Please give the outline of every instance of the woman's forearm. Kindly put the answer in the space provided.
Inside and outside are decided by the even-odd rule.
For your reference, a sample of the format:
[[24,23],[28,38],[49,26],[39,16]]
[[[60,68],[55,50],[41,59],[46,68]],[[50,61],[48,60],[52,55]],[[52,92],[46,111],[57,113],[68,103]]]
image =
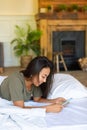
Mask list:
[[50,102],[55,99],[51,99],[53,100],[48,99],[40,98],[38,102],[49,103],[51,104],[47,104],[43,106],[25,106],[23,101],[17,101],[13,102],[14,105],[18,107],[20,107],[26,109],[39,108],[43,108],[47,111],[45,112],[60,112],[62,110],[63,106],[61,104],[55,103]]
[[60,104],[66,101],[66,99],[61,97],[57,97],[59,98],[51,99],[39,98],[34,98],[34,101],[38,102],[47,103],[59,103]]
[[35,102],[39,102],[46,103],[53,103],[57,100],[56,99],[52,99],[40,98],[41,99],[36,100],[38,99],[34,99]]
[[37,108],[44,108],[46,110],[47,114],[48,112],[57,113],[61,111],[63,107],[62,105],[54,104],[48,104],[50,105],[40,106],[26,106],[23,108],[30,108],[28,109]]

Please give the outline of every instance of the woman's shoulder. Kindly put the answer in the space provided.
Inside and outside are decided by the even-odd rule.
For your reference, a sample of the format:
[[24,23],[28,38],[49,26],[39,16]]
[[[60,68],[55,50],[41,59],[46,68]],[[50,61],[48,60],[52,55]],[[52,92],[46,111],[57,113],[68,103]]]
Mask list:
[[19,71],[17,71],[13,72],[10,76],[9,74],[8,78],[18,78],[22,79],[23,78],[23,74]]

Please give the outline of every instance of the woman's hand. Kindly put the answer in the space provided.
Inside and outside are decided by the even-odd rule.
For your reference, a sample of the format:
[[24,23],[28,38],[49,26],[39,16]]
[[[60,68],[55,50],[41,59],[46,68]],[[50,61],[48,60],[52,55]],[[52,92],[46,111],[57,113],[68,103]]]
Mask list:
[[61,97],[57,97],[59,98],[53,99],[53,103],[61,104],[66,101],[66,99]]
[[48,112],[57,113],[61,111],[63,107],[61,104],[55,104],[57,103],[46,106],[46,112]]

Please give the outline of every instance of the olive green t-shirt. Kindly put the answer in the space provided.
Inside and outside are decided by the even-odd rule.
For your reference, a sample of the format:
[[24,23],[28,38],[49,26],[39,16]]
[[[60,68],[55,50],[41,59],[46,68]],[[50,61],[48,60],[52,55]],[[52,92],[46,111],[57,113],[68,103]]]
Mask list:
[[25,86],[25,82],[23,74],[20,72],[16,72],[12,74],[5,79],[4,80],[1,84],[0,89],[0,97],[1,97],[10,101],[15,101],[22,100],[26,101],[30,100],[32,96],[35,97],[41,97],[42,95],[42,93],[40,87],[37,87],[33,85],[31,90],[29,91],[28,92]]

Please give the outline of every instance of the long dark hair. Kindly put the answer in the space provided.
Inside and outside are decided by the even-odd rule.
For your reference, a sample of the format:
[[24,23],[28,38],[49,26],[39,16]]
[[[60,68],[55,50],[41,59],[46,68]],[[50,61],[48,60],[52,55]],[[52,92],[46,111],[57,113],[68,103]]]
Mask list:
[[33,58],[26,68],[26,69],[21,71],[26,78],[32,77],[30,76],[32,75],[33,76],[38,74],[39,76],[40,71],[44,68],[49,67],[50,69],[50,73],[48,77],[47,78],[46,83],[44,83],[40,85],[42,92],[43,97],[46,98],[48,94],[48,93],[50,90],[52,85],[52,81],[54,72],[54,69],[53,62],[46,57],[44,56],[38,56],[34,58]]

